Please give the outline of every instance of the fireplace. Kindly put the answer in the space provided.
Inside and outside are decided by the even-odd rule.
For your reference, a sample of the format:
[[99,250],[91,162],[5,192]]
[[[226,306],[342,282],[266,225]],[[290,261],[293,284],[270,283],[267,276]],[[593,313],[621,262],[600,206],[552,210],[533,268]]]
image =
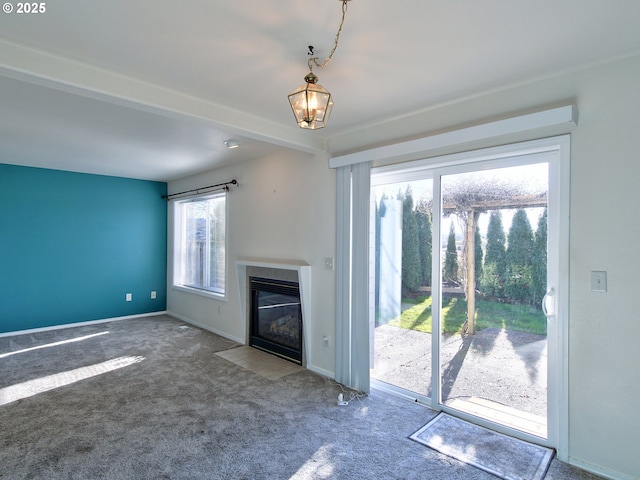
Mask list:
[[267,351],[298,364],[302,364],[303,324],[300,292],[298,283],[289,281],[256,277],[251,276],[249,280],[250,294],[250,326],[249,345]]

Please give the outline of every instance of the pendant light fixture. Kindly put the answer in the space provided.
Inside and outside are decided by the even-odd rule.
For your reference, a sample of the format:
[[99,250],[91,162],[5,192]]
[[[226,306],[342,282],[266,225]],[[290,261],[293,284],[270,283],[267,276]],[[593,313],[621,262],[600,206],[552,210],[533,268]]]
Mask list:
[[301,128],[314,130],[325,127],[333,107],[333,100],[331,94],[323,87],[317,83],[318,78],[313,72],[313,65],[323,69],[330,61],[338,45],[339,39],[343,26],[347,9],[347,3],[351,0],[340,0],[342,4],[342,18],[335,38],[334,45],[328,57],[321,63],[318,62],[318,57],[314,56],[314,47],[310,45],[308,54],[312,56],[308,61],[309,72],[304,78],[305,83],[301,85],[297,88],[288,96],[296,121]]

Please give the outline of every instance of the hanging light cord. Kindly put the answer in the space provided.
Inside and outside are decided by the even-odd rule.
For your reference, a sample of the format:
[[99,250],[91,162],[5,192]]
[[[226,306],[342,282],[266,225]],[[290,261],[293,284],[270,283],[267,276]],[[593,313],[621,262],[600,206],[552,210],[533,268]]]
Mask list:
[[342,0],[342,16],[340,24],[337,33],[335,37],[334,45],[328,56],[323,63],[318,63],[318,57],[313,57],[308,60],[308,65],[311,72],[314,64],[319,68],[323,68],[331,61],[332,57],[338,46],[339,38],[343,27],[347,9],[347,4],[349,0]]

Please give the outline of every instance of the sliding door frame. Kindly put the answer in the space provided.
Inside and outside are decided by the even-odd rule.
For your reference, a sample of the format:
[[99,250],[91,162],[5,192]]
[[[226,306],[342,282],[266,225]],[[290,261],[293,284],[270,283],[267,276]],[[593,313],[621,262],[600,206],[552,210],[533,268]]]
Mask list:
[[548,251],[548,288],[553,288],[556,293],[552,298],[554,315],[548,320],[548,346],[547,439],[543,439],[469,415],[441,404],[440,357],[440,341],[432,341],[432,358],[431,399],[421,399],[434,409],[452,413],[460,417],[505,433],[517,436],[524,439],[556,448],[559,459],[568,462],[568,361],[569,241],[570,135],[552,137],[427,159],[396,164],[372,169],[372,184],[378,184],[432,178],[434,203],[432,230],[434,241],[432,279],[432,331],[441,336],[441,224],[440,219],[441,203],[441,175],[473,170],[491,169],[500,166],[511,166],[524,165],[543,161],[549,163],[549,197],[548,220],[549,224]]

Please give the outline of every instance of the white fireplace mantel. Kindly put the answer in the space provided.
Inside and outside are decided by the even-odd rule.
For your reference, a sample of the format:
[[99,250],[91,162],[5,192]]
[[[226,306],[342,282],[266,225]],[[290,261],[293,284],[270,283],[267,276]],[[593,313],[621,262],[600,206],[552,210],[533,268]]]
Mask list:
[[240,310],[243,329],[243,337],[247,342],[248,334],[247,303],[247,267],[258,267],[283,270],[296,271],[298,276],[298,280],[301,300],[301,306],[303,318],[303,365],[309,365],[311,344],[309,337],[313,320],[311,316],[311,267],[308,263],[301,261],[275,260],[265,259],[240,259],[236,261]]

